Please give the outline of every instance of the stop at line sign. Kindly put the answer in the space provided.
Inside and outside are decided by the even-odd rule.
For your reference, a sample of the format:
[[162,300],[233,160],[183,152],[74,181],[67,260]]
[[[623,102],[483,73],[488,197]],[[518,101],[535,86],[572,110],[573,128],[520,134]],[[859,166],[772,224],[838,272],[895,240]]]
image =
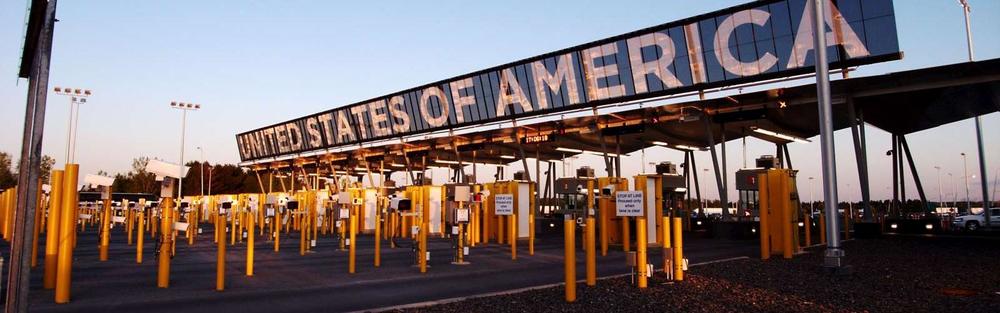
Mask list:
[[494,196],[495,212],[496,215],[513,215],[514,209],[514,203],[513,194],[498,194]]
[[642,191],[620,191],[616,193],[616,210],[617,216],[622,216],[639,217],[643,216],[643,200],[644,196]]

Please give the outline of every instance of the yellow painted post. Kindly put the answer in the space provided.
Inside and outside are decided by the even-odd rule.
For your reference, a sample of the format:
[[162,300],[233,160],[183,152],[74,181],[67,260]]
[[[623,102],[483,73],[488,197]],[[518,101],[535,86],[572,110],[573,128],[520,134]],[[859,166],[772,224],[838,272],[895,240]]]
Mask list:
[[[509,219],[509,238],[511,253],[511,259],[516,261],[517,257],[517,218],[516,207],[515,209],[515,213],[509,216],[508,221]],[[516,199],[514,203],[517,203]]]
[[529,215],[528,219],[529,223],[529,255],[534,255],[535,224],[535,213],[537,206],[535,200],[535,184],[531,183],[529,185],[529,194],[528,196],[530,201],[529,208]]
[[141,210],[138,214],[137,227],[136,250],[136,263],[141,265],[143,256],[144,232],[145,221],[144,214]]
[[678,217],[673,218],[673,223],[672,227],[674,244],[673,243],[674,258],[673,262],[674,272],[674,280],[679,281],[683,281],[683,271],[684,267],[683,260],[684,259],[683,252],[683,241],[681,228],[682,219]]
[[129,209],[129,204],[128,200],[123,200],[122,204],[122,208],[125,210],[126,226],[127,239],[127,243],[130,247],[133,243],[133,233],[135,225],[134,224],[134,219],[135,217],[134,210]]
[[811,212],[810,214],[806,214],[804,218],[805,236],[805,245],[806,247],[811,246]]
[[350,228],[349,257],[349,273],[355,273],[356,267],[356,248],[357,244],[356,240],[357,226],[357,217],[358,211],[357,206],[354,206],[350,215]]
[[70,298],[71,277],[73,258],[73,247],[75,238],[77,217],[77,188],[79,164],[66,164],[62,187],[63,192],[62,196],[59,223],[59,243],[57,259],[57,272],[55,289],[55,302],[60,304],[69,302]]
[[565,290],[565,298],[567,302],[574,302],[576,299],[576,262],[575,257],[576,253],[575,248],[575,221],[569,216],[564,221],[564,246]]
[[[111,199],[103,199],[103,208],[101,216],[101,227],[100,232],[101,232],[99,248],[99,261],[107,261],[108,257],[108,249],[110,238],[109,239],[110,229],[111,207]],[[111,188],[109,187],[103,187],[106,188]]]
[[304,203],[301,203],[300,212],[298,212],[298,216],[300,216],[299,220],[300,244],[300,255],[304,256],[306,252],[306,247],[308,244],[307,235],[309,231],[307,230],[306,223],[305,209],[308,205]]
[[758,175],[759,197],[759,213],[758,211],[759,221],[760,251],[762,260],[766,260],[770,258],[771,253],[770,240],[771,239],[769,223],[770,223],[770,208],[769,193],[770,189],[768,183],[768,176],[765,172]]
[[843,215],[844,233],[843,240],[848,240],[850,237],[850,220],[851,212],[850,205],[849,207],[844,209]]
[[254,228],[256,220],[256,215],[252,214],[249,214],[248,227],[247,249],[246,266],[246,276],[253,276],[254,256],[255,242],[255,238],[256,234]]
[[53,170],[51,178],[51,188],[48,210],[48,219],[46,227],[45,256],[44,261],[43,284],[43,289],[50,289],[55,288],[56,282],[56,271],[58,259],[58,243],[60,236],[60,221],[62,209],[62,203],[64,170]]
[[820,241],[820,244],[825,244],[827,243],[826,238],[825,217],[824,213],[820,213],[819,216]]
[[[793,224],[793,217],[792,208],[789,207],[790,202],[783,199],[777,203],[781,211],[779,215],[782,231],[782,256],[786,259],[791,259],[795,250],[795,245],[792,239],[796,237],[793,232],[797,226]],[[789,185],[787,181],[788,177],[783,171],[780,171],[778,181],[780,182],[779,195],[789,195]]]
[[376,210],[375,223],[375,234],[374,263],[374,267],[380,267],[380,257],[382,229],[382,223],[381,206],[380,204]]
[[664,259],[663,268],[663,272],[669,277],[671,273],[671,259],[672,259],[671,255],[672,251],[671,247],[670,218],[669,216],[663,216],[661,219],[661,225],[660,229],[662,229],[662,235],[661,239],[663,251],[663,261]]
[[585,237],[584,241],[586,253],[586,286],[596,286],[596,236],[595,234],[596,220],[593,215],[594,209],[594,180],[587,180],[587,192],[586,199],[587,203],[586,208],[587,210],[585,223]]
[[161,201],[162,210],[160,214],[160,230],[161,240],[159,249],[158,264],[157,286],[160,288],[169,288],[170,263],[171,251],[173,237],[170,229],[173,222],[173,209],[174,203],[172,198],[168,197]]
[[631,251],[630,246],[630,241],[629,218],[626,216],[621,216],[621,220],[623,251],[627,252]]
[[419,249],[418,262],[420,269],[420,273],[426,273],[427,264],[427,260],[426,256],[427,252],[427,237],[428,229],[427,231],[428,224],[424,218],[420,217],[421,220],[419,230],[418,238],[419,244]]
[[275,212],[273,219],[272,228],[273,226],[273,252],[279,252],[280,239],[281,227],[281,220],[280,215],[278,208],[274,208]]
[[647,221],[645,217],[639,217],[636,219],[637,239],[637,257],[638,277],[638,288],[647,288],[647,273],[648,269],[647,254]]
[[[220,240],[217,245],[217,264],[216,287],[216,291],[224,291],[225,287],[225,266],[226,244],[225,240]],[[216,219],[222,220],[224,225],[225,216],[220,213]],[[225,228],[222,228],[222,231],[225,232]]]

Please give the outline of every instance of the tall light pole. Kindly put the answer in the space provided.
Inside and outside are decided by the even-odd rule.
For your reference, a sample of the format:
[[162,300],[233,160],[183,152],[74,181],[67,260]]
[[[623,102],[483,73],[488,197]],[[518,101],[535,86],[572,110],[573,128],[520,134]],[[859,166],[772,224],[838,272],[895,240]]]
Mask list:
[[942,190],[941,177],[941,167],[939,166],[934,166],[937,172],[937,177],[939,190],[939,194],[938,207],[940,207],[942,202],[943,202]]
[[958,210],[957,207],[957,192],[958,188],[956,182],[955,184],[954,175],[950,172],[946,174],[949,176],[949,183],[953,188],[953,193],[952,191],[953,199],[952,206],[956,207],[956,211]]
[[200,104],[195,104],[172,101],[170,104],[171,108],[182,110],[181,137],[180,156],[179,171],[178,175],[179,179],[178,188],[178,201],[183,198],[182,190],[184,173],[184,155],[186,128],[186,115],[187,111],[197,110],[201,108]]
[[78,122],[79,105],[87,102],[88,97],[92,95],[92,91],[88,89],[58,87],[54,87],[54,92],[60,95],[67,96],[70,100],[70,108],[67,127],[67,142],[65,156],[66,163],[72,163],[75,158],[75,145]]
[[205,161],[204,160],[204,156],[202,147],[198,146],[200,147],[196,147],[197,151],[198,149],[200,153],[200,178],[201,196],[204,197],[205,193],[205,188],[204,171],[205,167],[204,165]]
[[[975,119],[976,132],[981,184],[982,188],[982,199],[985,217],[985,225],[988,230],[991,226],[991,214],[989,209],[990,205],[989,197],[987,172],[985,160],[985,153],[983,139],[981,116],[977,115]],[[974,61],[974,51],[970,19],[971,8],[966,0],[958,0],[963,9],[965,21],[968,56],[970,62]]]
[[815,196],[814,189],[814,185],[813,181],[814,177],[808,177],[808,178],[810,186],[810,216],[815,212],[814,210]]
[[[707,197],[706,195],[706,197],[702,197],[702,201],[703,203],[702,207],[708,208]],[[704,182],[704,180],[707,180],[707,177],[709,169],[708,168],[704,168],[703,171],[706,178],[701,181]],[[701,186],[703,191],[704,190],[707,191],[707,189],[702,186]]]
[[967,157],[964,151],[961,155],[963,159],[964,174],[963,178],[965,186],[966,194],[967,211],[971,214],[971,202],[969,194],[969,179],[967,165]]

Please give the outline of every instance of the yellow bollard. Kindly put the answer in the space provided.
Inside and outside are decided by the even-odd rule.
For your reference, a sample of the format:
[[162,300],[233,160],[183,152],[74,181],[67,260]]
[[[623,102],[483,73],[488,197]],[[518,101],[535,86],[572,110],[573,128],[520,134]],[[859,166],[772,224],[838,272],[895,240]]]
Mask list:
[[350,217],[350,233],[349,252],[349,273],[355,273],[356,251],[357,241],[356,243],[357,223],[357,217],[358,211],[356,205],[352,210]]
[[647,221],[645,217],[639,217],[636,219],[637,239],[637,260],[636,265],[638,268],[638,288],[647,288],[647,263]]
[[596,252],[595,223],[595,218],[591,217],[587,217],[585,223],[585,237],[584,241],[586,253],[586,286],[596,286]]
[[48,209],[48,219],[46,227],[45,256],[44,262],[43,285],[44,289],[50,289],[55,288],[56,280],[56,273],[58,250],[58,245],[60,230],[60,222],[62,207],[62,193],[64,170],[54,170],[51,177],[52,187],[50,194]]
[[374,267],[380,267],[380,258],[382,227],[382,216],[380,212],[377,212],[376,216],[375,227],[375,238],[374,261]]
[[426,273],[427,261],[426,255],[427,253],[427,230],[428,224],[421,216],[421,223],[418,236],[419,244],[419,249],[418,262],[420,269],[420,273]]
[[676,216],[673,220],[672,230],[673,230],[673,252],[674,261],[673,259],[674,273],[674,280],[679,281],[683,281],[684,269],[683,243],[681,227],[682,219]]
[[173,222],[172,215],[174,203],[172,198],[168,197],[162,200],[160,204],[162,209],[160,215],[160,230],[161,240],[159,250],[157,280],[157,286],[160,288],[169,288],[170,262],[173,237],[171,229]]
[[61,204],[59,223],[59,240],[56,283],[55,288],[55,302],[59,304],[68,303],[70,299],[71,278],[73,258],[73,247],[75,239],[77,217],[77,188],[79,164],[66,164],[62,188],[63,192]]
[[248,221],[249,225],[248,226],[247,251],[246,264],[246,276],[253,276],[253,275],[255,240],[256,235],[254,231],[256,216],[250,213]]
[[805,245],[806,247],[811,246],[811,214],[806,214],[804,218],[805,236]]
[[[761,205],[758,213],[759,219],[759,223],[760,247],[761,259],[766,260],[770,258],[771,250],[770,243],[770,215],[769,208]],[[759,192],[759,203],[768,203],[768,192]],[[760,177],[766,177],[766,174],[761,174]]]
[[517,215],[515,214],[513,215],[509,215],[509,228],[508,226],[509,234],[509,238],[511,253],[511,260],[517,260],[517,238],[518,240],[517,231]]
[[629,218],[626,216],[621,217],[622,224],[621,226],[622,230],[622,234],[623,252],[627,252],[631,251],[630,245],[630,241]]
[[136,261],[137,265],[142,263],[143,256],[144,232],[145,220],[143,212],[138,213],[136,239]]
[[780,215],[782,230],[782,256],[786,259],[791,259],[796,246],[793,242],[793,238],[798,236],[793,235],[793,231],[798,227],[792,223],[792,210],[784,206]]
[[663,250],[663,258],[664,262],[663,266],[664,272],[668,277],[671,276],[671,261],[672,257],[671,255],[672,251],[671,247],[670,218],[669,216],[663,216],[661,220],[662,237],[661,239]]
[[280,215],[277,208],[275,208],[275,213],[273,217],[273,221],[272,225],[273,229],[273,248],[274,252],[279,252],[280,240],[281,227],[280,223],[281,219],[279,217]]
[[823,213],[820,213],[819,218],[820,238],[820,242],[821,244],[825,244],[827,243],[826,236],[826,224],[825,217]]
[[[217,245],[217,264],[216,287],[216,291],[224,291],[225,287],[225,264],[226,244],[226,240],[220,240]],[[224,225],[220,228],[224,235],[226,230],[224,226],[225,222],[225,215],[220,214],[216,217]]]
[[[111,199],[103,199],[103,208],[101,216],[101,232],[99,250],[99,261],[107,261],[108,257],[108,252],[110,237],[110,229],[111,207]],[[109,187],[102,187],[105,188],[111,188]]]
[[575,257],[576,253],[575,248],[575,222],[570,215],[564,221],[564,236],[565,290],[565,298],[567,302],[574,302],[576,299],[576,262]]

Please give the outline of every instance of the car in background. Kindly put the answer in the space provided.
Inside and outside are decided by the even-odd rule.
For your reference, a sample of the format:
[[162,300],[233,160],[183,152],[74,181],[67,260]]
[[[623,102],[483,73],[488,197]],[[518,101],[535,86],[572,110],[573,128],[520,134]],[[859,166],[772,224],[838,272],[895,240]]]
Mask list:
[[[963,228],[970,231],[974,231],[985,225],[985,211],[978,214],[971,214],[958,216],[953,220],[952,225],[956,228]],[[991,218],[991,225],[1000,226],[1000,208],[990,208]]]

